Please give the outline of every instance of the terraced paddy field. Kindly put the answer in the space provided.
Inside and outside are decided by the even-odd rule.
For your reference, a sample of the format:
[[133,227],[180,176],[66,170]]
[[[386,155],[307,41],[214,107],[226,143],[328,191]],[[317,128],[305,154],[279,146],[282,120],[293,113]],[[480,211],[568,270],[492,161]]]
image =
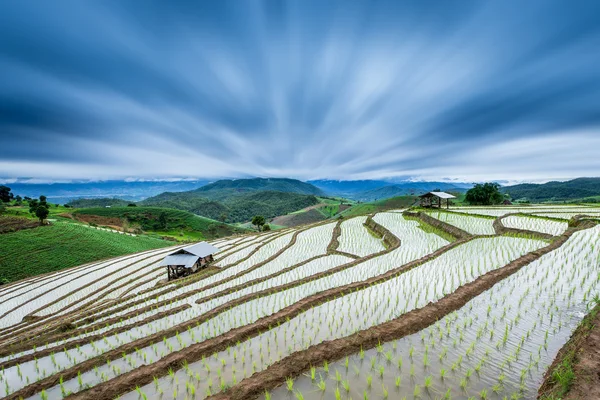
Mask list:
[[600,210],[589,207],[533,207],[459,208],[444,211],[396,210],[262,233],[222,239],[210,242],[220,249],[211,267],[188,277],[166,283],[166,271],[157,264],[179,245],[88,264],[16,282],[0,287],[0,396],[9,399],[194,399],[348,399],[535,398],[549,366],[588,312],[600,290],[600,229],[594,217]]

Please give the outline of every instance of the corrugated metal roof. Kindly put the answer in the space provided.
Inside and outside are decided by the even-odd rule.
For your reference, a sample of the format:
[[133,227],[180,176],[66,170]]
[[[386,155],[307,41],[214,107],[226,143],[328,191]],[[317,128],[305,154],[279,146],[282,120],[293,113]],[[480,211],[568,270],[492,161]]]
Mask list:
[[205,257],[211,254],[214,254],[220,250],[218,248],[206,242],[201,242],[190,246],[184,247],[182,250],[195,255],[199,257]]
[[213,246],[206,242],[201,242],[180,249],[170,254],[172,255],[183,254],[191,254],[195,256],[201,257],[205,257],[211,254],[216,254],[219,250],[217,247]]
[[174,255],[170,255],[166,257],[161,261],[160,266],[165,266],[170,265],[175,266],[175,265],[179,266],[183,266],[186,268],[191,268],[197,261],[201,257],[187,254],[176,254]]
[[443,199],[449,199],[454,198],[456,197],[448,193],[442,192],[429,192],[419,197],[423,197],[430,194]]

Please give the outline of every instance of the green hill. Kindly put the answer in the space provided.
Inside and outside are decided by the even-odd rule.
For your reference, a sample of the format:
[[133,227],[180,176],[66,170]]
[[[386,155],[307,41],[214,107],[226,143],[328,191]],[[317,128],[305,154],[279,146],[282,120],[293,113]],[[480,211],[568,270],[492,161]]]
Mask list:
[[220,219],[225,216],[227,222],[247,222],[255,215],[261,215],[268,218],[286,214],[320,203],[316,196],[293,192],[264,190],[240,190],[232,188],[215,189],[207,190],[197,190],[185,192],[169,193],[169,192],[144,200],[140,204],[146,206],[166,207],[189,211],[195,214],[214,219]]
[[600,195],[600,178],[579,178],[568,181],[562,182],[553,181],[543,184],[522,184],[503,187],[502,191],[509,194],[514,200],[525,199],[532,202],[555,201],[564,201],[581,199]]
[[144,236],[130,236],[96,229],[73,223],[57,221],[50,225],[0,235],[0,282],[5,283],[98,260],[142,251],[170,246],[172,242]]
[[130,228],[139,228],[144,231],[151,232],[165,236],[172,236],[179,239],[192,240],[209,239],[247,232],[245,229],[240,228],[196,215],[189,212],[175,209],[156,207],[101,207],[97,208],[87,208],[75,210],[72,214],[75,219],[85,222],[101,225],[122,227],[125,220]]

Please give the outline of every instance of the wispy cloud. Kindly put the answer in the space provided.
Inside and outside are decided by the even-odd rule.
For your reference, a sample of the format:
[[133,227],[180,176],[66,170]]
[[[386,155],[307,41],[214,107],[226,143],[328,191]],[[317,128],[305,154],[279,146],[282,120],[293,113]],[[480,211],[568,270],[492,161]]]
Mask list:
[[599,142],[600,116],[596,106],[600,101],[600,3],[591,1],[502,1],[480,2],[378,1],[195,2],[127,1],[82,2],[71,0],[49,3],[9,0],[0,3],[0,178],[31,177],[42,179],[107,179],[112,178],[163,179],[196,177],[287,176],[305,179],[318,178],[368,179],[373,178],[538,180],[600,174]]

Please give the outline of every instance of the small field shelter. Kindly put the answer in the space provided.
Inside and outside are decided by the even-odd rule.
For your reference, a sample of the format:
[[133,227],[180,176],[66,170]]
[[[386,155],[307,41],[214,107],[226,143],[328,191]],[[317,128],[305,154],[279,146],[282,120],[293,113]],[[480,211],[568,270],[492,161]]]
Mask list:
[[170,280],[189,275],[207,267],[214,259],[212,255],[219,251],[218,248],[206,242],[202,242],[182,248],[170,254],[161,261],[160,266],[167,266],[168,280]]
[[446,199],[446,208],[449,208],[449,200],[456,197],[448,193],[442,192],[433,191],[427,193],[420,196],[420,207],[433,207],[442,208],[443,200]]

